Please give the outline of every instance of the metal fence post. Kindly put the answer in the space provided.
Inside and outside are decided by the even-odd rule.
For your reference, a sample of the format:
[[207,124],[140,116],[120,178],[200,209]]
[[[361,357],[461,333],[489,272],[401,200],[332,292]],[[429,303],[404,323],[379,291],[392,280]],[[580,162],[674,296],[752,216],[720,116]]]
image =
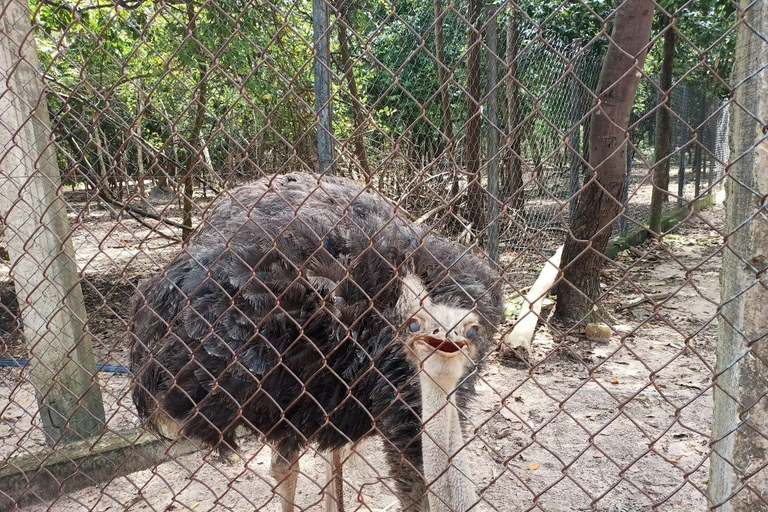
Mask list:
[[579,189],[580,183],[580,167],[581,162],[579,141],[580,143],[580,119],[582,115],[582,101],[580,87],[578,79],[582,57],[580,54],[581,44],[581,40],[575,39],[572,45],[572,53],[573,65],[571,81],[571,109],[570,113],[571,127],[571,133],[569,139],[569,144],[571,151],[570,165],[569,169],[570,181],[569,193],[571,198],[569,206],[569,219],[574,217],[577,202],[575,197]]
[[9,252],[11,256],[11,275],[14,281],[31,362],[30,375],[36,391],[40,418],[49,443],[80,440],[102,431],[105,415],[100,390],[94,379],[95,367],[90,338],[83,328],[86,314],[65,206],[60,194],[61,188],[56,152],[53,145],[46,99],[42,92],[38,58],[26,2],[11,0],[4,9],[0,29],[3,35],[0,47],[0,142],[0,167],[4,170],[0,180],[0,211],[4,216]]
[[317,141],[319,174],[335,174],[335,170],[333,150],[332,109],[330,90],[330,36],[328,6],[325,0],[313,0],[313,36],[314,58],[314,82]]

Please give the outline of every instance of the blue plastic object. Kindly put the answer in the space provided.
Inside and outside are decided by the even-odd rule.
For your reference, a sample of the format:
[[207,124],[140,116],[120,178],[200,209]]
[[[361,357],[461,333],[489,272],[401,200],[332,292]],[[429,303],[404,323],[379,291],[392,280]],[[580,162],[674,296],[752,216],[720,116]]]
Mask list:
[[[126,374],[130,371],[125,367],[121,365],[101,364],[97,364],[96,367],[97,371],[120,374]],[[27,365],[29,361],[22,359],[0,359],[0,367],[19,367]]]

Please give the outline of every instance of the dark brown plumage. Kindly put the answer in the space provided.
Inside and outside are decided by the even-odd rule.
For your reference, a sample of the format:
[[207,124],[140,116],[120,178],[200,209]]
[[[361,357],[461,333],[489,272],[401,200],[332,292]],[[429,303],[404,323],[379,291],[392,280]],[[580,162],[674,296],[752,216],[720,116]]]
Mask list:
[[[265,178],[226,193],[210,211],[185,248],[167,267],[141,284],[133,302],[130,329],[133,338],[132,369],[136,376],[133,398],[141,417],[153,419],[159,409],[178,421],[182,434],[226,450],[235,445],[235,428],[242,425],[261,434],[282,453],[292,453],[309,442],[323,450],[334,449],[373,433],[382,434],[390,461],[395,465],[399,486],[407,491],[420,471],[420,398],[415,365],[405,356],[400,334],[408,329],[408,318],[401,318],[395,307],[402,292],[400,277],[408,273],[420,276],[433,302],[476,310],[483,324],[476,342],[479,362],[484,358],[503,311],[494,271],[465,248],[413,224],[378,193],[350,180],[296,173]],[[459,391],[460,403],[471,393],[474,374],[470,370]]]

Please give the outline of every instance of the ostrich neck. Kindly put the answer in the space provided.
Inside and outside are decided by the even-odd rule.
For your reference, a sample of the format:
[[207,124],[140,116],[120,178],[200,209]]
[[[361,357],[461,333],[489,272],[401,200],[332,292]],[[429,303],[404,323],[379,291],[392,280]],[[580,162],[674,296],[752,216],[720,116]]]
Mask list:
[[469,469],[466,459],[466,452],[458,412],[453,394],[449,395],[447,391],[452,391],[456,386],[456,382],[435,381],[422,371],[420,379],[422,398],[422,421],[424,425],[424,434],[422,438],[422,452],[425,481],[428,488],[429,512],[464,512],[477,502],[472,482],[469,478]]

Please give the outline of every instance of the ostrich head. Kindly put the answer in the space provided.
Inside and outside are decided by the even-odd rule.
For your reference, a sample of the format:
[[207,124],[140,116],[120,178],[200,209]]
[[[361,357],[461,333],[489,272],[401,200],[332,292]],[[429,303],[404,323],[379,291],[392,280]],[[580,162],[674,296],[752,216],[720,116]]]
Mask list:
[[427,291],[422,281],[414,274],[407,274],[403,279],[401,293],[397,304],[398,316],[402,319],[404,344],[407,356],[418,371],[422,402],[422,419],[425,435],[422,439],[423,473],[428,490],[428,502],[430,512],[467,511],[477,504],[474,484],[471,480],[458,408],[454,393],[462,378],[472,370],[484,352],[487,336],[480,315],[463,300],[461,290],[454,288],[454,293],[441,294],[434,299]]
[[428,377],[447,392],[451,392],[468,369],[474,366],[480,353],[478,343],[484,330],[478,314],[470,309],[447,303],[436,303],[428,294],[421,280],[413,274],[408,274],[403,278],[401,295],[398,304],[398,311],[403,321],[403,335],[407,354],[412,363]]

